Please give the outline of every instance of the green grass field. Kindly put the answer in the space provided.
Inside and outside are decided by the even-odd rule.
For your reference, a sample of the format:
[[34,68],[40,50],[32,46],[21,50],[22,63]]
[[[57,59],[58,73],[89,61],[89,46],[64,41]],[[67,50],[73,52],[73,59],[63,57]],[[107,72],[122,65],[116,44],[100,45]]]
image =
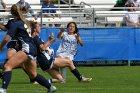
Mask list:
[[[88,83],[86,83],[78,82],[76,78],[71,74],[69,70],[67,70],[67,79],[66,83],[52,84],[54,85],[58,88],[57,89],[56,93],[139,93],[140,91],[140,66],[130,66],[132,67],[124,66],[107,66],[103,67],[77,67],[78,69],[84,76],[93,77],[93,81]],[[34,85],[29,83],[29,80],[27,76],[22,70],[23,69],[15,69],[14,71],[13,69],[12,80],[8,89],[7,93],[47,93],[47,90],[43,87],[39,85]],[[47,78],[50,78],[48,74],[43,72],[39,69],[37,71]]]

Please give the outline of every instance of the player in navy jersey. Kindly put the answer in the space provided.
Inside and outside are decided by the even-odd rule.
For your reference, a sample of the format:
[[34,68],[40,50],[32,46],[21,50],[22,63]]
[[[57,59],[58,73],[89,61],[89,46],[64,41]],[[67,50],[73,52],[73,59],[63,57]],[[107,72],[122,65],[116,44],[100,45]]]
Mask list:
[[53,38],[53,34],[51,34],[47,42],[44,43],[40,37],[38,35],[40,31],[39,26],[37,23],[32,24],[35,25],[30,27],[34,27],[32,31],[33,31],[32,34],[33,39],[34,37],[34,42],[35,42],[38,48],[37,58],[37,62],[38,62],[40,66],[43,71],[47,71],[52,77],[53,79],[49,81],[52,82],[63,82],[64,80],[64,79],[60,73],[59,73],[58,69],[61,68],[65,67],[69,67],[69,68],[76,78],[80,81],[84,82],[88,82],[92,80],[92,78],[86,78],[82,76],[78,70],[77,70],[72,61],[66,58],[59,58],[61,57],[53,59],[52,56],[51,57],[47,51],[45,51],[47,47],[48,47],[54,42],[55,42],[56,39]]
[[56,87],[49,84],[49,83],[45,78],[38,74],[37,75],[36,69],[36,65],[35,58],[37,54],[37,52],[36,45],[35,45],[31,36],[31,31],[30,27],[26,21],[21,13],[20,9],[19,8],[15,3],[11,8],[11,13],[14,18],[8,22],[10,22],[8,26],[8,31],[6,35],[2,41],[0,45],[0,50],[2,50],[4,46],[10,39],[10,38],[14,37],[14,38],[16,37],[19,42],[21,49],[6,62],[4,66],[4,70],[2,76],[2,88],[0,88],[0,93],[6,93],[6,89],[7,89],[10,82],[12,73],[12,69],[17,67],[21,65],[22,64],[24,64],[25,68],[28,73],[29,77],[35,80],[40,84],[45,87],[48,88],[48,93],[52,93],[52,92],[56,91]]

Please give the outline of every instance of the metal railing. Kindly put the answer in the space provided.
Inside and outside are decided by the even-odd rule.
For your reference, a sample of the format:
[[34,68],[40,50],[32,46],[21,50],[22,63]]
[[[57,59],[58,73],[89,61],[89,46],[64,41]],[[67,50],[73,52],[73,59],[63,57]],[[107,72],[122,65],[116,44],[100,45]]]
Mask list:
[[[130,7],[117,7],[112,9],[122,9],[122,11],[111,11],[109,10],[113,8],[87,8],[83,7],[83,5],[87,5],[91,6],[88,4],[83,3],[85,2],[81,2],[80,6],[75,8],[71,8],[67,5],[64,5],[68,7],[66,8],[48,8],[51,9],[56,9],[57,11],[61,11],[61,13],[57,12],[59,13],[54,13],[52,14],[57,14],[61,17],[72,17],[73,19],[73,21],[77,22],[78,26],[81,27],[100,27],[100,24],[97,23],[103,23],[107,22],[106,18],[109,17],[124,17],[127,12],[127,9]],[[34,11],[38,11],[37,14],[37,16],[38,14],[40,18],[43,18],[45,14],[41,14],[43,13],[40,11],[45,10],[47,10],[47,8],[43,8],[39,9],[34,9]],[[5,15],[1,13],[0,14],[0,18],[4,18],[6,19],[11,17],[11,15],[9,14]],[[140,11],[139,13],[140,8],[137,8],[138,11],[135,13],[140,14]],[[31,17],[31,15],[30,14],[26,14],[26,17]],[[89,12],[85,11],[88,10],[86,9],[91,10],[90,12],[88,11]],[[43,20],[41,19],[42,20],[40,24],[42,24]],[[84,16],[86,15],[91,15],[89,16]],[[4,23],[6,22],[2,22],[0,23]],[[5,10],[8,11],[10,10]],[[51,14],[53,13],[48,13]],[[61,24],[61,21],[60,22]],[[86,25],[83,25],[84,24]]]

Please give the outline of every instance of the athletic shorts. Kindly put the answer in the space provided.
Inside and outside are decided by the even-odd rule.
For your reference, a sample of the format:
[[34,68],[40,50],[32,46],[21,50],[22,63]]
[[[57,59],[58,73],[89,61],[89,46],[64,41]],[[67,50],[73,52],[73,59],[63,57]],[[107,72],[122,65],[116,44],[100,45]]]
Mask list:
[[28,57],[32,60],[35,60],[37,55],[37,49],[36,45],[32,42],[26,42],[22,41],[21,46],[21,51],[25,52]]
[[8,50],[9,49],[13,49],[17,51],[19,51],[21,48],[18,43],[18,41],[9,41],[7,45]]
[[74,55],[67,53],[57,53],[57,55],[58,55],[62,58],[69,58],[70,60],[74,60]]
[[53,58],[50,58],[48,61],[48,58],[42,53],[40,53],[37,57],[37,62],[42,70],[45,71],[52,68],[53,66],[53,60],[54,62]]

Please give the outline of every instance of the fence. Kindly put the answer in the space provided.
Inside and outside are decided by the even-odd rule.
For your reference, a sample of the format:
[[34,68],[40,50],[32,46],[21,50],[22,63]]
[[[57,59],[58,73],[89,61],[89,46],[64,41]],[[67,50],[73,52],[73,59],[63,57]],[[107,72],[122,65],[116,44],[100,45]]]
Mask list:
[[[78,51],[76,56],[75,57],[75,61],[79,61],[81,62],[95,60],[140,60],[140,37],[140,28],[79,28],[79,31],[82,39],[84,43],[84,47],[78,46]],[[43,40],[45,41],[49,38],[47,36],[52,32],[53,32],[55,36],[55,38],[58,33],[60,29],[61,28],[42,28],[40,35]],[[2,62],[5,60],[6,56],[6,52],[7,50],[0,52],[0,62]],[[60,39],[58,39],[55,43],[50,46],[53,47],[56,53],[56,51],[60,43]],[[5,34],[5,32],[1,32],[0,35],[0,39],[1,41]],[[54,56],[55,58],[55,55]]]

